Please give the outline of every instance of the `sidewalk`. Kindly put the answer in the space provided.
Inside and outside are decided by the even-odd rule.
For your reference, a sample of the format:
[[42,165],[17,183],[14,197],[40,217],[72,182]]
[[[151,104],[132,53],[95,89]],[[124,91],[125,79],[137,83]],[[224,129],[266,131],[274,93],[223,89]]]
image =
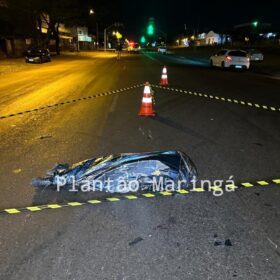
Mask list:
[[2,58],[4,59],[0,59],[0,76],[3,75],[10,73],[19,71],[24,69],[28,67],[29,66],[25,63],[24,58]]

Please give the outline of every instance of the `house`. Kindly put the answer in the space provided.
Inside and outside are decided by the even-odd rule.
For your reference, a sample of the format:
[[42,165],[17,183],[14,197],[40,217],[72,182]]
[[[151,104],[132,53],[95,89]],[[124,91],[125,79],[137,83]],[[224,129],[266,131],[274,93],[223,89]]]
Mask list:
[[84,26],[85,27],[77,27],[78,40],[79,44],[79,50],[89,50],[93,49],[95,45],[94,44],[94,40],[93,36],[90,36],[88,32],[88,28]]
[[222,43],[222,39],[220,34],[218,34],[213,31],[209,31],[205,36],[205,44],[208,45],[217,45]]
[[[0,21],[5,28],[2,28],[0,32],[0,55],[18,57],[23,55],[30,47],[37,46],[48,47],[52,53],[57,50],[57,43],[59,43],[59,49],[63,51],[86,50],[93,48],[93,41],[92,37],[88,35],[88,31],[87,27],[67,27],[65,24],[61,23],[57,26],[58,28],[59,40],[55,40],[54,33],[48,33],[50,19],[48,14],[42,13],[39,20],[29,20],[28,25],[17,23],[17,26],[13,26]],[[0,0],[0,7],[3,13],[9,8],[3,0]]]
[[[64,23],[60,23],[58,27],[60,43],[60,49],[63,51],[84,50],[88,50],[93,48],[93,37],[88,35],[88,28],[84,26],[71,27],[67,27]],[[42,34],[47,34],[48,28],[49,19],[48,15],[44,14],[42,15],[42,19],[41,30]],[[49,47],[52,50],[55,46],[55,40],[50,40]]]

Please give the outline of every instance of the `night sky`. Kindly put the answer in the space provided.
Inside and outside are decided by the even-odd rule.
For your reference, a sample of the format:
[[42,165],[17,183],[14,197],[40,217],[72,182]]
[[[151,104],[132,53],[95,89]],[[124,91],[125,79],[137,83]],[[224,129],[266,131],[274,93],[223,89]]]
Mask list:
[[227,1],[177,0],[136,0],[123,0],[120,8],[121,12],[121,18],[124,22],[129,35],[135,34],[138,36],[141,32],[141,28],[144,28],[149,17],[154,17],[162,30],[171,34],[178,34],[184,32],[184,24],[186,24],[188,31],[193,31],[193,29],[198,29],[201,31],[208,31],[212,29],[215,31],[221,31],[226,30],[237,24],[258,20],[280,26],[280,1],[276,0],[271,0],[261,1],[257,0],[253,1],[241,1],[243,0]]

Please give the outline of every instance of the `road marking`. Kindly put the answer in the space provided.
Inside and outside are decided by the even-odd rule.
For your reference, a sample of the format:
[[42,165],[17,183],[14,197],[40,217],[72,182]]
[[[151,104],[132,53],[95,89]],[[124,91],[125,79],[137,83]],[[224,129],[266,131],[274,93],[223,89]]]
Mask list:
[[110,198],[105,198],[110,202],[114,202],[121,201],[119,200],[121,199],[112,197]]
[[21,211],[14,208],[10,209],[5,209],[4,211],[9,214],[14,214],[21,213]]
[[86,202],[89,202],[87,203],[94,204],[98,204],[103,202],[99,200],[90,200]]
[[[189,95],[193,95],[205,98],[209,98],[215,100],[226,102],[239,105],[253,107],[264,110],[269,111],[276,112],[280,112],[280,108],[275,108],[277,107],[270,106],[263,104],[254,103],[250,102],[247,102],[243,100],[240,100],[228,98],[217,96],[200,93],[193,92],[186,90],[179,90],[179,92],[184,93]],[[153,84],[150,86],[165,90],[174,91],[178,92],[178,89],[175,88],[165,87],[154,85]]]
[[147,193],[142,195],[147,198],[151,198],[155,197],[155,194]]
[[39,211],[43,210],[39,207],[34,206],[33,207],[29,207],[25,208],[32,212]]
[[255,186],[250,183],[242,183],[241,185],[247,188],[254,187],[252,186]]
[[178,190],[176,191],[180,194],[186,195],[184,194],[189,194],[189,191],[182,189],[183,190]]
[[0,215],[16,215],[16,214],[32,212],[33,213],[38,212],[44,210],[54,210],[68,207],[76,207],[90,205],[94,205],[108,203],[112,203],[126,200],[128,201],[140,199],[151,199],[159,197],[172,197],[177,194],[178,195],[189,195],[192,193],[202,194],[208,191],[214,192],[217,191],[222,191],[225,189],[234,191],[238,189],[246,188],[261,187],[270,187],[273,185],[280,185],[280,179],[274,179],[270,180],[260,180],[248,182],[242,182],[238,184],[229,184],[222,186],[217,186],[213,185],[207,190],[206,188],[198,187],[189,190],[183,189],[178,190],[174,191],[165,191],[150,193],[152,192],[144,193],[128,194],[122,196],[115,194],[111,197],[109,197],[98,199],[83,201],[82,202],[76,201],[62,203],[58,203],[43,205],[34,205],[22,208],[8,208],[0,211]]
[[210,186],[210,190],[215,191],[222,191],[222,188],[218,186],[212,186],[211,188]]
[[233,190],[238,189],[238,186],[232,184],[230,185],[226,185],[226,188],[229,189]]
[[265,181],[258,181],[257,183],[262,186],[270,185],[269,184],[269,183]]
[[126,197],[126,198],[130,200],[134,199],[138,199],[138,197],[133,195],[124,196]]
[[191,191],[196,192],[203,192],[206,190],[202,188],[198,188],[196,187],[192,189],[191,190]]
[[108,95],[115,94],[123,93],[131,90],[137,88],[144,86],[144,84],[138,84],[130,87],[124,88],[123,88],[112,91],[108,91],[103,93],[99,93],[95,95],[89,96],[71,100],[66,101],[54,104],[48,105],[46,105],[43,107],[32,109],[27,110],[20,112],[18,112],[11,114],[0,116],[0,120],[18,116],[40,111],[65,105],[79,102],[87,100],[94,99],[99,97],[103,97]]
[[165,191],[166,192],[160,192],[161,195],[165,196],[169,196],[173,194],[173,193]]
[[63,207],[61,205],[57,204],[51,204],[46,206],[49,208],[52,209],[57,209]]
[[70,202],[66,204],[73,207],[79,206],[82,206],[83,204],[84,203],[76,202]]

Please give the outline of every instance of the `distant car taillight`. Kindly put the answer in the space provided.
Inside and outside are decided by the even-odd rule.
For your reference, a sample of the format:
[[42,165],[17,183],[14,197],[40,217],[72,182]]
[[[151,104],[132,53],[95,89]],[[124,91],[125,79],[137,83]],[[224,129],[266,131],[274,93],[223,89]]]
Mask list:
[[232,59],[232,57],[230,56],[226,56],[226,60],[229,61],[233,60]]

